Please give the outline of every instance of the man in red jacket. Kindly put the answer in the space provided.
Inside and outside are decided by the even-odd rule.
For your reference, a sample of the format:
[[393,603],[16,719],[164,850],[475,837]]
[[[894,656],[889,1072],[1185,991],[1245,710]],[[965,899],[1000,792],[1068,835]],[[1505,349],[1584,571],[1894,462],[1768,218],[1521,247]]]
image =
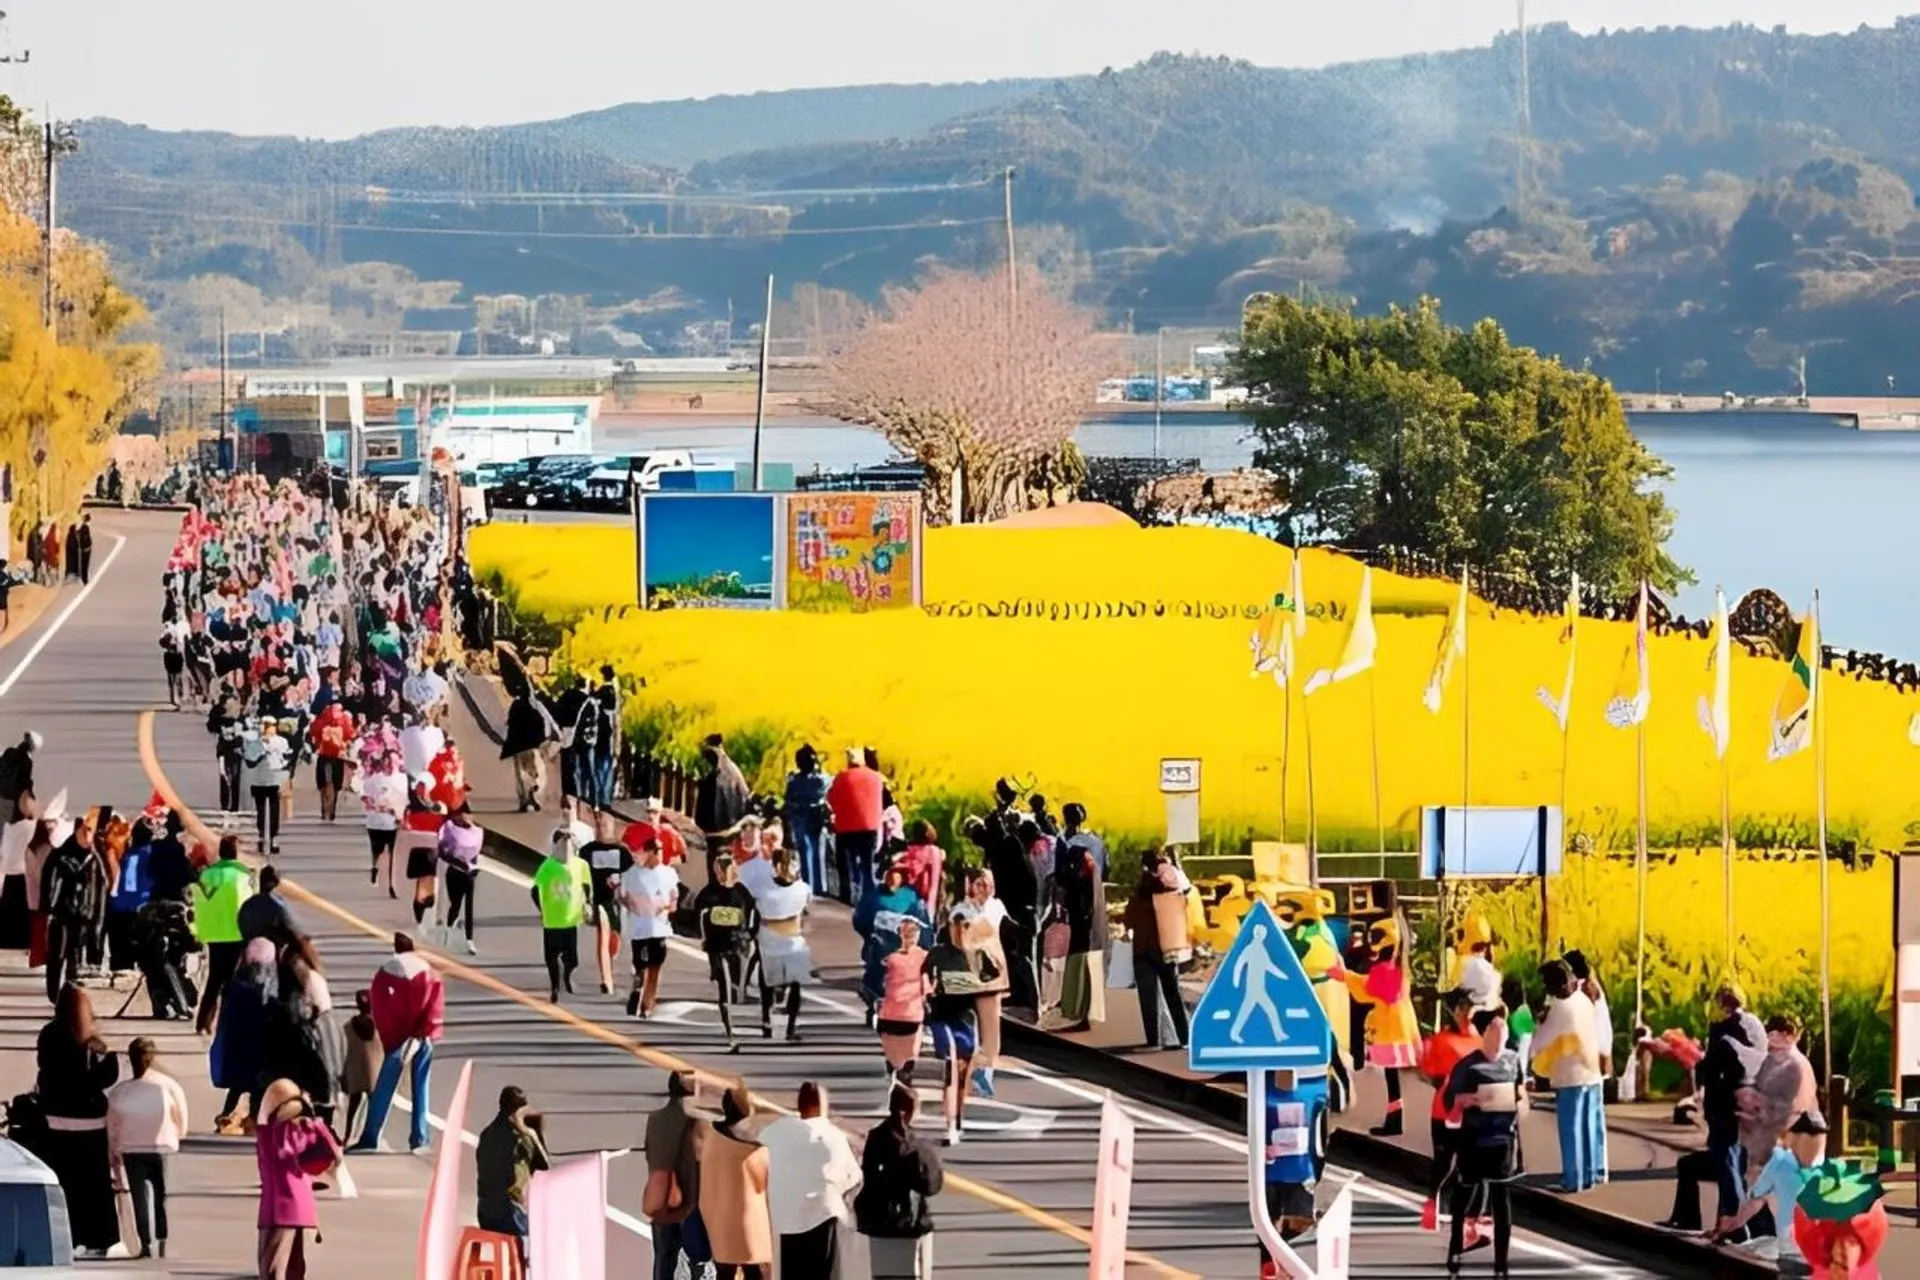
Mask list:
[[394,934],[393,955],[377,972],[371,986],[370,1013],[385,1055],[371,1098],[363,1134],[350,1151],[375,1152],[404,1067],[411,1050],[412,1114],[409,1149],[417,1153],[429,1145],[428,1122],[433,1044],[443,1035],[444,989],[440,976],[415,949],[413,939],[404,933]]
[[878,852],[883,806],[884,784],[881,774],[866,765],[864,751],[849,749],[847,766],[833,778],[826,794],[835,836],[836,859],[849,904],[857,906],[862,898],[875,887],[875,860]]

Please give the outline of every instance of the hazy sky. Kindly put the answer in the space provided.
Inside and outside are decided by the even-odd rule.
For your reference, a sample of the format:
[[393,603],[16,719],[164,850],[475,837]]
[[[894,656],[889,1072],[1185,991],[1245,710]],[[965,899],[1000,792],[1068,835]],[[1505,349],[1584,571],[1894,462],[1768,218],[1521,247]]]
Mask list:
[[[1159,49],[1232,55],[1264,65],[1305,66],[1483,42],[1516,23],[1513,0],[1347,0],[1326,6],[1238,0],[1183,5],[1157,0],[816,0],[731,0],[721,5],[592,0],[508,4],[492,0],[2,0],[10,53],[30,52],[28,66],[0,66],[0,89],[64,117],[111,116],[162,127],[339,137],[401,124],[494,124],[548,118],[617,103],[848,83],[945,81],[1080,73],[1129,64]],[[1658,25],[1680,14],[1699,27],[1737,21],[1825,32],[1886,23],[1918,0],[1531,0],[1530,21],[1566,21],[1583,30]]]

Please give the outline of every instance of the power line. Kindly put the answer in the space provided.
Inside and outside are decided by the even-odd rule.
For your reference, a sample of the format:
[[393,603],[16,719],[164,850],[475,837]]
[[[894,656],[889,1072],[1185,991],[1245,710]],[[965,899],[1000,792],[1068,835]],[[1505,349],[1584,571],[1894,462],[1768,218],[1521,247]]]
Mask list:
[[480,238],[634,241],[645,240],[743,240],[817,236],[843,236],[925,230],[943,230],[1001,223],[999,216],[964,219],[940,219],[847,227],[791,227],[758,231],[720,232],[656,232],[637,229],[626,232],[581,232],[471,228],[418,227],[402,225],[324,223],[317,220],[115,205],[88,204],[83,209],[90,216],[105,213],[150,216],[170,221],[218,223],[347,232]]

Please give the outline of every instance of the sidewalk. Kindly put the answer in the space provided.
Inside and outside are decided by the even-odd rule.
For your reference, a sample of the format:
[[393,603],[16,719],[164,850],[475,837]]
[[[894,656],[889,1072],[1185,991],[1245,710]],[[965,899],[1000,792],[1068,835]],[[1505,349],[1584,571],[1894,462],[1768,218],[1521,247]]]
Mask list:
[[[1693,1268],[1731,1276],[1770,1274],[1772,1267],[1739,1250],[1714,1251],[1698,1241],[1652,1228],[1672,1211],[1674,1166],[1680,1156],[1705,1144],[1702,1130],[1671,1125],[1669,1105],[1653,1103],[1608,1107],[1610,1181],[1575,1197],[1546,1189],[1558,1183],[1558,1145],[1550,1096],[1524,1122],[1522,1140],[1528,1175],[1516,1199],[1517,1212],[1537,1226],[1562,1228],[1689,1262]],[[1243,1091],[1236,1082],[1189,1071],[1184,1051],[1144,1051],[1137,998],[1130,991],[1109,991],[1106,1021],[1081,1034],[1049,1033],[1010,1018],[1005,1026],[1009,1050],[1045,1066],[1153,1103],[1203,1112],[1237,1130],[1244,1122]],[[1403,1075],[1407,1133],[1398,1139],[1376,1139],[1366,1131],[1384,1115],[1384,1081],[1378,1069],[1355,1074],[1355,1097],[1348,1111],[1335,1118],[1334,1155],[1340,1163],[1422,1187],[1431,1175],[1428,1112],[1432,1090],[1410,1072]],[[557,787],[540,813],[518,813],[510,764],[498,759],[498,747],[456,690],[448,730],[463,747],[475,817],[486,830],[528,850],[544,850],[558,815]],[[808,934],[823,986],[852,991],[860,979],[859,946],[847,908],[831,901],[817,904],[818,924]],[[1896,1187],[1895,1228],[1881,1257],[1887,1275],[1920,1275],[1920,1232],[1915,1231],[1910,1195]],[[503,704],[493,683],[475,678],[464,686],[490,725],[503,721]],[[688,829],[690,856],[682,875],[696,891],[705,871],[698,835]]]
[[[89,987],[101,1034],[112,1049],[122,1052],[135,1036],[151,1037],[159,1048],[158,1068],[180,1081],[187,1094],[192,1132],[168,1167],[168,1258],[141,1262],[118,1260],[77,1264],[81,1270],[109,1270],[122,1277],[246,1277],[254,1274],[258,1174],[252,1140],[212,1136],[212,1122],[225,1096],[208,1079],[207,1042],[194,1032],[190,1022],[150,1020],[145,992],[135,997],[123,1016],[113,1017],[133,989],[124,979],[120,990]],[[351,1201],[323,1192],[319,1204],[323,1243],[309,1242],[309,1267],[319,1275],[393,1276],[396,1245],[417,1238],[421,1204],[432,1169],[424,1159],[362,1159],[350,1162],[359,1195]],[[35,1040],[50,1014],[41,974],[27,972],[21,957],[10,953],[0,965],[0,1098],[29,1091],[35,1081]]]

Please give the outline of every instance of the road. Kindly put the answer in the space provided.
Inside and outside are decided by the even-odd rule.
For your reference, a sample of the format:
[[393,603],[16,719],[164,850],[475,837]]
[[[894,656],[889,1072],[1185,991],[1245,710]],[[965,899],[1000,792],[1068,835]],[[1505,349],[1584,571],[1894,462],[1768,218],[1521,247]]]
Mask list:
[[[485,1122],[501,1086],[518,1083],[549,1117],[548,1139],[557,1152],[620,1150],[640,1143],[645,1113],[661,1104],[665,1070],[695,1068],[747,1080],[761,1100],[786,1105],[804,1078],[827,1084],[841,1122],[857,1133],[873,1125],[884,1099],[880,1059],[856,1005],[836,991],[813,991],[803,1017],[801,1046],[748,1040],[737,1057],[724,1053],[701,964],[683,946],[668,963],[662,1016],[650,1025],[625,1019],[618,999],[594,993],[590,971],[561,1008],[546,1003],[538,930],[523,875],[509,866],[489,864],[480,889],[479,956],[448,960],[447,1032],[435,1065],[436,1102],[443,1107],[462,1061],[474,1063],[473,1130]],[[47,734],[42,785],[71,785],[76,805],[109,798],[128,808],[144,803],[158,769],[189,805],[211,813],[214,788],[211,748],[198,716],[168,712],[156,650],[159,575],[177,516],[100,513],[96,586],[0,653],[0,737],[33,727]],[[1000,1072],[1000,1100],[977,1113],[989,1128],[946,1154],[949,1187],[936,1201],[938,1275],[1084,1275],[1100,1097],[1085,1086],[1045,1071],[1010,1064]],[[1238,1138],[1157,1109],[1134,1106],[1138,1130],[1129,1276],[1232,1276],[1253,1274],[1253,1249],[1244,1200],[1245,1149]],[[321,947],[339,1004],[371,977],[394,929],[412,924],[405,907],[368,883],[363,836],[356,822],[330,828],[317,822],[305,778],[279,863],[301,892],[294,910]],[[1354,1276],[1431,1276],[1442,1266],[1442,1241],[1417,1230],[1417,1199],[1400,1188],[1359,1181]],[[638,1275],[650,1247],[639,1209],[641,1171],[631,1155],[613,1162],[608,1274]],[[1589,1280],[1649,1274],[1525,1234],[1516,1241],[1513,1275]],[[399,1155],[378,1158],[382,1185],[426,1187],[426,1162]],[[381,1220],[393,1235],[393,1276],[411,1274],[406,1205]],[[221,1253],[237,1272],[251,1256],[250,1197]],[[147,758],[141,759],[143,710],[154,706]],[[112,1022],[108,1032],[117,1045],[141,1027]],[[201,1266],[174,1274],[232,1274]],[[404,1140],[395,1116],[388,1140]]]

